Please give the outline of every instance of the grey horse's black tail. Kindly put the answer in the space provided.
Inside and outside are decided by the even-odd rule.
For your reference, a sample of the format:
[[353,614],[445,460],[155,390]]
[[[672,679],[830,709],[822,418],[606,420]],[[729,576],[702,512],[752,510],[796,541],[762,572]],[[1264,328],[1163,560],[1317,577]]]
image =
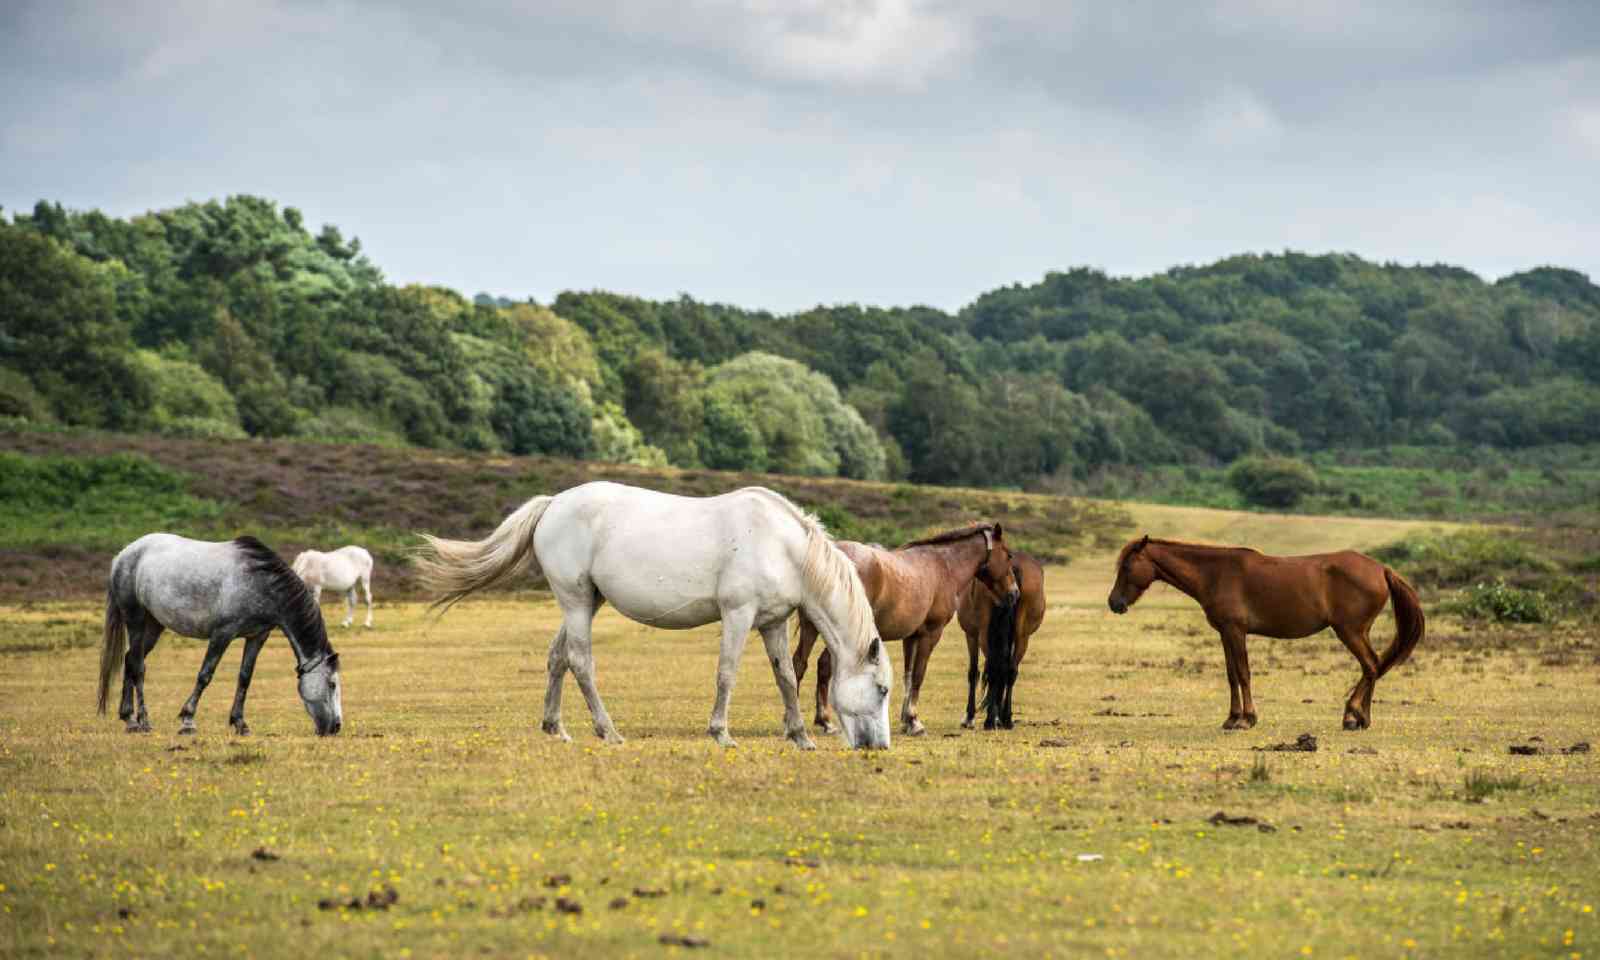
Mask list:
[[984,694],[981,707],[988,715],[999,708],[1005,691],[1014,680],[1015,621],[1018,604],[999,602],[992,606],[986,638],[987,654],[983,674]]
[[98,694],[98,713],[106,714],[111,680],[118,667],[122,664],[127,647],[127,633],[122,611],[109,587],[108,593],[100,668]]

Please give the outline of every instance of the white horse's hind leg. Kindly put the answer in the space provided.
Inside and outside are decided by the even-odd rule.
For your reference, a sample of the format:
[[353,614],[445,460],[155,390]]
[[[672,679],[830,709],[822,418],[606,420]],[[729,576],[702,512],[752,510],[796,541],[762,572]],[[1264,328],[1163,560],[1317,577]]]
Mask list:
[[542,730],[567,742],[572,741],[561,721],[561,705],[564,677],[568,667],[566,655],[566,633],[563,625],[551,641],[548,658],[548,674]]
[[345,598],[347,606],[347,614],[339,626],[348,628],[353,621],[354,614],[356,609],[356,592],[355,585],[353,584],[345,593]]
[[367,615],[365,623],[366,628],[372,628],[372,620],[373,604],[370,586],[370,578],[371,572],[370,567],[363,571],[360,578],[360,584],[364,594],[367,611]]
[[786,736],[802,750],[815,750],[815,744],[808,733],[800,709],[797,687],[798,683],[787,645],[787,622],[782,620],[760,628],[769,660],[772,664],[777,685],[784,703],[784,723]]
[[739,661],[749,632],[753,625],[755,610],[750,607],[722,610],[722,639],[718,665],[715,700],[707,732],[723,747],[737,746],[727,729],[727,710],[736,678]]
[[569,605],[563,602],[566,661],[589,707],[597,736],[610,743],[621,743],[625,740],[618,732],[606,710],[595,683],[591,639],[591,627],[595,611],[591,600]]

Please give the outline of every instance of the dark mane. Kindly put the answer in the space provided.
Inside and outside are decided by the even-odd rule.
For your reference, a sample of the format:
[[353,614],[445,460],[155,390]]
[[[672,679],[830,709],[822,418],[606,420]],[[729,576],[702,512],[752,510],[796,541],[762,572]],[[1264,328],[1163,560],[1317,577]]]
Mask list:
[[330,648],[320,608],[302,579],[283,560],[280,556],[255,537],[245,535],[233,539],[233,545],[244,555],[248,570],[264,577],[264,592],[281,603],[286,625],[305,646],[304,653],[309,656]]
[[902,550],[919,546],[935,545],[957,541],[988,531],[992,533],[995,526],[994,522],[980,522],[969,526],[939,533],[932,536],[904,543],[898,549]]

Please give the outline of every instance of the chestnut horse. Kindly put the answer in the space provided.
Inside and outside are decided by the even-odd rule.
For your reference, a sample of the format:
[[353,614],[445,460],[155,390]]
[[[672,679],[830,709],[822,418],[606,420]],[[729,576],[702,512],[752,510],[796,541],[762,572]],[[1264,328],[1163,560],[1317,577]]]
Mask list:
[[[1254,727],[1257,717],[1251,694],[1246,635],[1250,634],[1296,640],[1330,626],[1361,665],[1362,676],[1349,693],[1342,722],[1346,730],[1369,728],[1374,683],[1408,658],[1424,634],[1425,619],[1414,590],[1399,574],[1376,560],[1354,551],[1287,557],[1268,556],[1249,548],[1209,546],[1145,537],[1126,544],[1117,558],[1116,580],[1107,600],[1113,613],[1124,614],[1156,579],[1167,582],[1200,603],[1210,624],[1220,632],[1230,687],[1230,711],[1223,729]],[[1397,632],[1395,641],[1378,657],[1368,639],[1371,626],[1388,601],[1393,603]]]
[[[1012,556],[999,523],[980,523],[908,543],[894,550],[852,541],[837,541],[836,546],[851,560],[866,591],[878,631],[885,643],[904,639],[906,688],[900,712],[904,733],[919,736],[926,731],[917,714],[918,697],[930,655],[956,611],[958,596],[974,578],[983,581],[995,595],[1015,604],[1019,591],[1012,568]],[[833,730],[827,694],[832,668],[831,654],[825,648],[818,663],[815,723],[827,733]],[[798,635],[793,661],[797,682],[803,679],[817,629],[802,615],[798,622]]]
[[1012,729],[1012,692],[1031,637],[1041,624],[1046,608],[1042,565],[1028,553],[1017,551],[1012,554],[1012,570],[1020,591],[1018,602],[1012,604],[990,592],[980,579],[975,579],[961,594],[957,617],[966,637],[969,656],[967,708],[962,727],[972,730],[975,720],[979,649],[985,657],[983,706],[986,715],[983,729]]

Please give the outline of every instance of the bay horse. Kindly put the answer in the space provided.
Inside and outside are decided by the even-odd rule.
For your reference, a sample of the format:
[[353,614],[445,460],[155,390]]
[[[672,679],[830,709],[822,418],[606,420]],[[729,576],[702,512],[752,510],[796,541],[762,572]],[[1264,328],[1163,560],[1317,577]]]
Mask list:
[[[1118,556],[1115,581],[1107,601],[1113,613],[1124,614],[1156,579],[1163,580],[1199,602],[1222,641],[1230,687],[1230,711],[1223,729],[1249,728],[1258,721],[1251,694],[1246,638],[1249,634],[1297,640],[1330,626],[1359,663],[1363,674],[1349,693],[1342,723],[1346,730],[1370,728],[1372,691],[1378,679],[1407,660],[1425,632],[1425,618],[1414,589],[1397,573],[1380,562],[1354,551],[1288,557],[1268,556],[1250,548],[1209,546],[1145,537],[1125,544]],[[1397,637],[1379,657],[1369,641],[1370,628],[1387,602],[1393,602]]]
[[975,723],[976,691],[979,678],[978,660],[981,649],[985,659],[983,678],[985,691],[982,706],[985,711],[984,729],[1013,729],[1012,692],[1031,637],[1042,623],[1046,607],[1042,565],[1032,556],[1020,550],[1012,553],[1012,571],[1020,592],[1016,603],[1009,603],[989,590],[982,580],[975,578],[961,595],[956,617],[966,636],[969,657],[967,706],[962,728],[972,729]]
[[329,643],[321,613],[301,579],[273,551],[252,536],[223,542],[198,541],[166,533],[153,533],[135,540],[116,555],[110,569],[98,692],[98,713],[106,713],[111,677],[120,664],[124,673],[119,715],[130,733],[151,732],[144,691],[145,661],[165,629],[182,636],[209,640],[193,692],[179,712],[180,734],[195,734],[194,714],[220,660],[235,637],[247,638],[229,723],[239,735],[249,735],[243,708],[257,657],[273,627],[283,630],[297,661],[298,691],[318,735],[338,734],[342,726],[342,700],[338,656]]
[[635,622],[670,629],[686,629],[721,621],[722,633],[715,696],[708,733],[725,748],[736,745],[727,728],[727,710],[743,647],[752,626],[761,632],[783,702],[785,735],[801,749],[815,749],[799,710],[797,684],[788,656],[786,622],[797,610],[817,624],[842,669],[832,685],[849,747],[889,747],[888,704],[892,673],[859,577],[817,520],[774,491],[754,486],[707,498],[684,497],[599,480],[525,502],[482,541],[456,541],[429,536],[415,561],[424,587],[440,595],[434,606],[442,611],[462,599],[524,569],[548,583],[561,607],[563,622],[550,644],[543,731],[569,741],[560,716],[563,676],[570,668],[590,708],[596,734],[607,742],[623,742],[597,693],[591,648],[591,623],[600,604],[608,602]]
[[357,586],[363,591],[367,610],[365,627],[372,628],[373,604],[370,583],[374,560],[367,550],[357,545],[348,545],[330,552],[306,550],[297,555],[292,565],[292,570],[305,581],[315,601],[319,603],[323,588],[344,594],[348,612],[339,626],[350,627],[356,610]]
[[[917,712],[918,698],[931,653],[956,610],[958,595],[975,577],[988,583],[997,595],[1015,601],[1018,592],[1011,565],[1011,555],[999,523],[981,523],[910,542],[894,550],[852,541],[839,541],[839,550],[849,558],[866,591],[878,631],[887,641],[904,640],[906,692],[901,705],[902,732],[914,736],[926,732]],[[815,723],[826,732],[832,731],[827,688],[834,667],[831,652],[825,649],[818,662]],[[794,670],[797,678],[803,678],[817,630],[804,616],[798,618]]]

